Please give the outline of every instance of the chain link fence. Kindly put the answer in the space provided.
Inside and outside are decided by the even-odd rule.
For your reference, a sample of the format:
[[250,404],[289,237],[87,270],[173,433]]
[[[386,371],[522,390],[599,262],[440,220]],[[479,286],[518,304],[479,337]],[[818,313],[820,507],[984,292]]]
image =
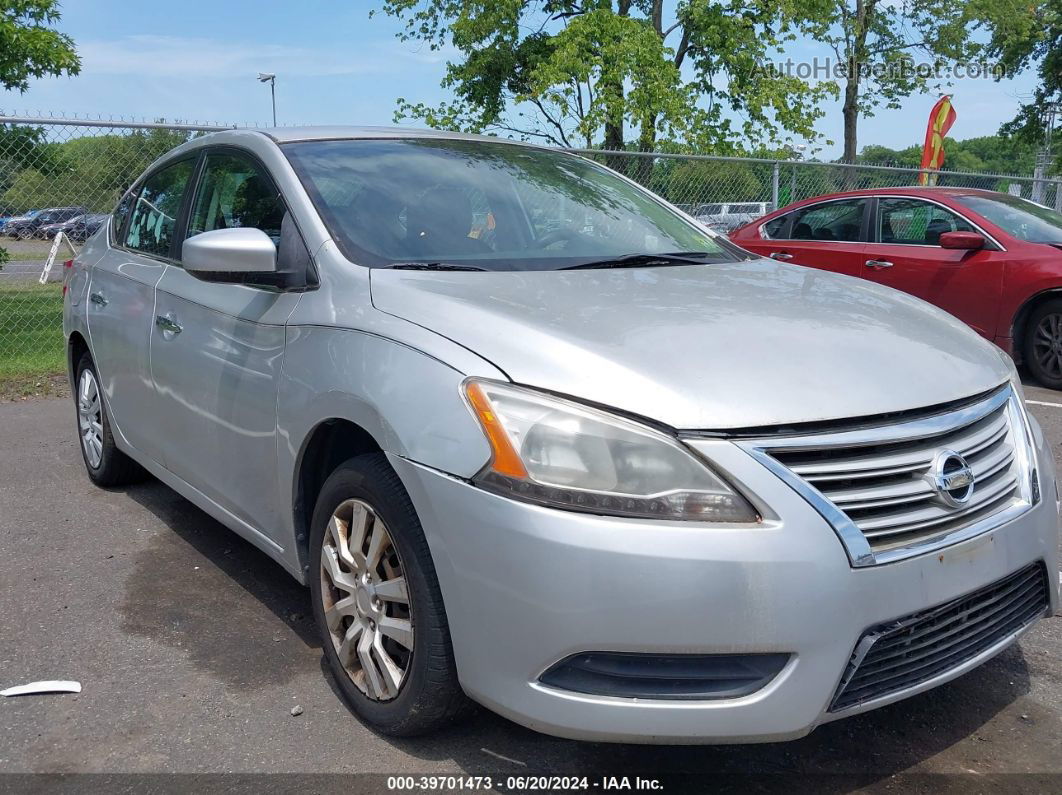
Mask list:
[[[885,166],[855,165],[798,160],[778,160],[700,155],[624,152],[578,149],[573,151],[592,158],[628,176],[714,228],[730,232],[737,219],[726,216],[744,216],[737,225],[793,202],[839,191],[919,185],[920,169]],[[1008,192],[1062,211],[1062,178],[1038,179],[1028,176],[949,171],[932,172],[933,183],[942,187],[963,187]]]
[[5,384],[26,382],[63,371],[61,263],[72,256],[66,246],[60,247],[47,281],[39,283],[56,233],[61,229],[76,249],[112,211],[122,193],[157,157],[190,138],[223,127],[176,124],[5,116],[0,115],[0,247],[6,254],[0,254],[0,393],[6,393]]
[[[0,115],[0,246],[7,254],[0,270],[0,384],[62,372],[64,365],[61,326],[61,265],[54,267],[45,283],[39,283],[52,242],[60,228],[77,247],[110,212],[126,188],[160,155],[192,137],[232,126],[173,124]],[[842,190],[918,184],[920,172],[915,169],[693,155],[575,150],[620,171],[716,229],[724,232],[793,201]],[[1010,192],[1062,210],[1062,182],[1021,176],[938,171],[934,176],[938,185],[972,187]],[[58,261],[71,256],[62,249]]]

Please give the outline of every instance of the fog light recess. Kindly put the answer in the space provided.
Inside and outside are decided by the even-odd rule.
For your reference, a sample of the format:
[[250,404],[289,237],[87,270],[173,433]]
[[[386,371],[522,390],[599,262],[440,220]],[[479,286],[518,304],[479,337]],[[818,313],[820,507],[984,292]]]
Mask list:
[[550,687],[591,695],[662,700],[711,700],[739,698],[758,691],[771,681],[785,666],[791,655],[783,653],[705,655],[664,655],[614,652],[590,652],[573,655],[552,666],[540,678],[541,683]]

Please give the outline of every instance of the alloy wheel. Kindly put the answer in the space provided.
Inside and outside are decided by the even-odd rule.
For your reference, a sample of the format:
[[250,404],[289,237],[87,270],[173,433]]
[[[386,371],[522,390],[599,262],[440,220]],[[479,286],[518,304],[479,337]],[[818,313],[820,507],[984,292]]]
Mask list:
[[1040,321],[1034,334],[1033,343],[1033,354],[1041,370],[1048,376],[1052,378],[1062,378],[1062,314],[1052,313],[1044,316]]
[[414,637],[405,572],[389,531],[382,519],[371,506],[360,500],[350,498],[336,508],[329,520],[322,546],[320,573],[324,615],[333,646],[346,673],[363,694],[375,701],[389,701],[397,696],[406,678],[412,656]]
[[79,379],[78,394],[78,420],[82,447],[87,461],[92,469],[97,469],[102,464],[103,450],[102,407],[98,385],[94,372],[90,369],[84,369]]

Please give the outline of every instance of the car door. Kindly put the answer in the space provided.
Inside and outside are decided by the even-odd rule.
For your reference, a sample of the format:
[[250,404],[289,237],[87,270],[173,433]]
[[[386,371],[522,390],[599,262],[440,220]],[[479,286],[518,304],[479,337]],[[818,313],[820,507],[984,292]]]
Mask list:
[[[158,284],[150,361],[159,401],[158,422],[168,440],[166,467],[253,529],[266,533],[277,526],[276,407],[278,379],[283,361],[286,322],[301,294],[256,284],[200,278],[178,266],[170,267]],[[250,156],[236,149],[209,150],[202,161],[198,186],[188,212],[187,237],[218,228],[259,227],[279,243],[281,235],[299,234],[285,214],[285,205],[267,172]]]
[[[863,274],[865,278],[919,297],[958,317],[988,339],[994,339],[1007,253],[969,219],[943,204],[920,198],[898,196],[877,198],[871,242],[867,245]],[[986,236],[986,247],[979,250],[944,249],[939,244],[940,234],[949,231],[973,231]]]
[[869,200],[861,197],[831,200],[798,208],[787,214],[768,221],[763,227],[767,239],[739,240],[740,245],[762,255],[778,260],[855,276],[862,274]]
[[91,269],[86,320],[90,339],[90,345],[113,425],[127,442],[145,456],[161,463],[164,443],[157,431],[154,385],[151,376],[149,349],[154,320],[155,287],[166,270],[177,220],[193,170],[194,159],[183,159],[165,165],[150,174],[120,202],[112,221],[112,244]]

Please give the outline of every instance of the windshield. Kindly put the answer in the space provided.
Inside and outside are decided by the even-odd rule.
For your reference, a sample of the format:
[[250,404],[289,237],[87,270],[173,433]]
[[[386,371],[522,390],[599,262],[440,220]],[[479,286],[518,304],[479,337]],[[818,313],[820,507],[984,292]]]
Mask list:
[[1030,242],[1049,243],[1062,243],[1062,214],[1043,206],[1024,199],[1006,194],[999,194],[992,196],[968,195],[956,197],[959,202],[982,216],[1014,237]]
[[600,166],[573,155],[514,144],[417,138],[393,140],[345,140],[297,142],[283,147],[340,248],[353,262],[373,266],[422,262],[456,264],[494,271],[559,269],[634,254],[680,253],[707,261],[733,261],[744,257],[739,248],[705,233],[643,191]]

